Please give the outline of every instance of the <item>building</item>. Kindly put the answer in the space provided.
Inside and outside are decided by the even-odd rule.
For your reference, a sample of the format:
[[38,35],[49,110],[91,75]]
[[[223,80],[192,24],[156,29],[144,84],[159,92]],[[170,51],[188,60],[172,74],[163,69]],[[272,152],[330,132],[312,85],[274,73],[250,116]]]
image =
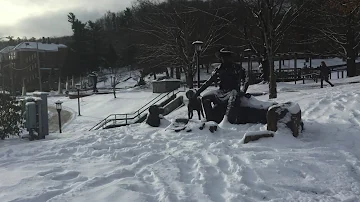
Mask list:
[[4,90],[10,90],[5,88],[6,84],[9,84],[9,76],[6,75],[9,75],[9,54],[10,50],[14,48],[14,46],[9,46],[0,50],[0,86],[1,93],[3,89]]
[[4,79],[6,89],[14,93],[21,92],[22,85],[25,84],[27,91],[33,91],[38,90],[47,91],[52,90],[57,88],[57,83],[63,67],[65,63],[67,55],[67,46],[61,44],[49,43],[51,42],[45,43],[43,39],[43,42],[23,42],[13,47],[7,47],[2,51],[4,52],[3,57],[4,75],[9,79]]

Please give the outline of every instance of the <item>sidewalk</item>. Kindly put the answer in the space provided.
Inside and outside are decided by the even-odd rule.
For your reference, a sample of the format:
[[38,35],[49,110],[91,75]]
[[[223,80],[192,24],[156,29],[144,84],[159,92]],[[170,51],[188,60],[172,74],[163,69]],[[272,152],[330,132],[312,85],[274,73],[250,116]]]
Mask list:
[[[49,112],[49,131],[50,133],[59,132],[59,125],[58,114],[57,110],[53,107],[48,107]],[[72,113],[63,109],[62,108],[61,115],[61,120],[62,124],[61,125],[63,126],[71,119],[72,115]]]

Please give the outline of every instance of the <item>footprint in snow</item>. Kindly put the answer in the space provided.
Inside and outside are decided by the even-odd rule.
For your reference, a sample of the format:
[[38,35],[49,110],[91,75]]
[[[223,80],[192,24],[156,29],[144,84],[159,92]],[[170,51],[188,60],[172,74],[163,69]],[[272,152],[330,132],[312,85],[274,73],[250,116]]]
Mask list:
[[54,176],[50,179],[60,181],[66,180],[70,180],[78,177],[80,173],[81,172],[74,171],[70,171],[68,172],[62,173]]
[[61,167],[57,167],[46,171],[39,172],[38,175],[40,176],[44,176],[48,175],[52,173],[61,172],[65,170]]

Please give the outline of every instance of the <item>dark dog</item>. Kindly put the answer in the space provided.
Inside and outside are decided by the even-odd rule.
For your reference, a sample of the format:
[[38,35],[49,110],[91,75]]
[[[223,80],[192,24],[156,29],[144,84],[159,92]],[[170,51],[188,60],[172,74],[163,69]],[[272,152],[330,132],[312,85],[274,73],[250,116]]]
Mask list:
[[191,89],[186,92],[186,96],[189,100],[188,107],[188,118],[191,119],[192,119],[193,115],[193,111],[196,110],[198,113],[199,120],[201,120],[201,116],[204,117],[204,115],[202,105],[201,98],[199,97],[195,97],[194,98],[195,92]]

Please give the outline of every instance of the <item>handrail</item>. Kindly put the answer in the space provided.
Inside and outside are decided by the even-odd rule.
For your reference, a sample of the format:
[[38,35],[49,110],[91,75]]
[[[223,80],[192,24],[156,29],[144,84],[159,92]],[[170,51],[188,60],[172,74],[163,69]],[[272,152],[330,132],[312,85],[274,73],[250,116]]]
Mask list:
[[[143,107],[139,109],[132,113],[128,114],[112,114],[110,115],[95,126],[94,127],[89,130],[91,130],[95,128],[97,129],[104,126],[108,123],[112,121],[123,120],[127,121],[126,122],[126,124],[130,124],[128,122],[129,120],[133,120],[137,118],[140,118],[143,113],[143,112],[147,111],[150,106],[145,108],[146,105],[143,106]],[[161,98],[157,99],[157,101],[153,103],[155,103],[161,100],[167,96],[171,93],[174,93],[175,95],[174,91],[164,94],[166,95],[160,94],[163,95]],[[125,118],[116,118],[116,117],[117,116],[125,116]],[[128,116],[131,115],[136,115],[134,116],[130,117]],[[109,118],[113,116],[115,117],[115,118]],[[150,103],[151,103],[150,101],[147,105]],[[178,93],[177,91],[176,95]],[[159,97],[158,95],[157,98]]]
[[[140,118],[143,113],[143,112],[147,111],[150,106],[144,109],[140,112],[140,109],[134,112],[133,114],[136,114],[137,111],[137,115],[129,118],[128,115],[130,114],[112,114],[112,116],[115,116],[115,120],[114,118],[112,119],[106,120],[104,124],[101,125],[103,126],[112,121],[120,120],[125,120],[127,125],[130,124],[126,121],[131,120],[133,120],[137,118]],[[166,94],[156,101],[155,103],[161,100],[170,94],[173,93],[173,95],[177,95],[180,92],[185,92],[180,90],[179,90],[176,90],[172,91]],[[125,119],[123,118],[116,118],[116,116],[122,116],[120,115],[124,116],[124,115],[126,116]],[[174,92],[177,91],[176,93]]]
[[[137,118],[140,118],[143,113],[143,112],[147,111],[150,106],[160,101],[171,94],[176,95],[180,92],[184,92],[178,89],[173,91],[166,93],[163,93],[157,96],[147,103],[137,110],[131,113],[121,114],[111,114],[107,116],[107,117],[103,119],[89,130],[90,131],[94,129],[97,129],[104,126],[108,123],[112,121],[123,120],[125,120],[127,125],[129,120],[133,120]],[[117,116],[125,116],[125,118],[117,118]],[[177,91],[176,93],[174,92]],[[115,118],[110,118],[113,117]]]

